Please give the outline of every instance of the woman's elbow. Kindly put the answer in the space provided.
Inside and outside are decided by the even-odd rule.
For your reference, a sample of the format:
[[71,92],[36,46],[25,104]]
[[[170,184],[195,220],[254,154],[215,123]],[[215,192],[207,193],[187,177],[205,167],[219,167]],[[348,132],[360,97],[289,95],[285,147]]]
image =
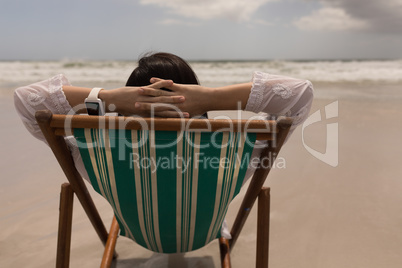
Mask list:
[[305,92],[306,90],[308,94],[311,98],[312,99],[314,95],[314,88],[312,82],[308,80],[305,80]]
[[296,103],[292,108],[292,112],[291,112],[293,119],[293,125],[296,126],[302,124],[307,118],[309,114],[312,104],[314,96],[314,90],[313,86],[311,82],[307,80],[304,80],[301,84],[302,91]]
[[309,106],[309,110],[311,108],[311,104],[313,100],[314,96],[314,88],[312,82],[308,80],[304,80],[303,83],[303,89],[301,94],[299,98],[299,101],[303,103],[305,107]]
[[26,117],[26,110],[23,99],[25,89],[23,88],[25,87],[21,87],[14,90],[14,105],[16,110],[20,117]]

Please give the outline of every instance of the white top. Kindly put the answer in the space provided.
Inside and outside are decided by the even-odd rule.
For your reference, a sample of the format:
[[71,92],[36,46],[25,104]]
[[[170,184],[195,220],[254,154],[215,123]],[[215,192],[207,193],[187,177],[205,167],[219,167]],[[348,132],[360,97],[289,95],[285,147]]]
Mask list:
[[[289,136],[297,126],[303,123],[306,119],[308,115],[312,104],[313,96],[313,87],[310,81],[259,72],[255,72],[252,79],[253,84],[251,91],[245,110],[258,113],[261,119],[268,119],[269,116],[277,116],[284,115],[293,118],[293,124],[290,129]],[[35,116],[36,111],[46,109],[55,114],[68,114],[72,109],[65,96],[62,87],[71,85],[65,76],[61,74],[49,79],[16,89],[14,93],[14,101],[16,109],[25,126],[33,136],[46,143],[46,141],[36,121]],[[70,149],[77,169],[84,179],[90,182],[74,138],[75,137],[66,137],[66,142]],[[250,165],[245,176],[245,181],[251,177],[255,170],[256,163],[261,152],[262,148],[255,148],[253,151]],[[223,237],[230,239],[230,234],[225,222],[221,231]]]

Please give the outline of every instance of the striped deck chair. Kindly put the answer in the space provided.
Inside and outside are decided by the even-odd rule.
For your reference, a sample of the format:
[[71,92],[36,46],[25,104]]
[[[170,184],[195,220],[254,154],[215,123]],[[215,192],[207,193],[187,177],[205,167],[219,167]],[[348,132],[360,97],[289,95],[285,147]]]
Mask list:
[[[284,118],[278,121],[214,120],[202,119],[172,119],[73,115],[75,116],[55,115],[48,111],[40,111],[35,115],[38,123],[69,182],[62,185],[59,224],[58,246],[56,261],[56,267],[68,267],[71,236],[73,193],[77,196],[101,240],[106,245],[101,267],[110,267],[113,258],[117,256],[114,249],[119,234],[128,237],[143,247],[155,252],[164,253],[175,253],[192,251],[202,247],[214,240],[219,239],[222,267],[231,267],[229,254],[235,243],[255,201],[258,196],[257,257],[257,267],[268,267],[269,207],[269,188],[262,187],[272,165],[263,162],[272,160],[278,153],[288,133],[292,120]],[[268,140],[268,145],[260,156],[261,162],[253,176],[231,231],[232,238],[228,240],[222,237],[220,231],[231,200],[237,195],[243,183],[244,178],[256,140]],[[113,208],[114,217],[108,234],[82,179],[75,166],[63,137],[74,135],[93,188],[107,200]]]

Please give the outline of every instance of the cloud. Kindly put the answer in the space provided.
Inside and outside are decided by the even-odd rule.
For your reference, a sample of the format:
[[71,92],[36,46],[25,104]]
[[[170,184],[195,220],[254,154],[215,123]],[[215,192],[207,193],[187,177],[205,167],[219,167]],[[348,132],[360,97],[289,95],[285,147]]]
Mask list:
[[327,7],[329,8],[324,8],[314,11],[311,15],[303,17],[295,21],[294,23],[299,29],[306,30],[332,30],[336,31],[351,30],[358,30],[363,29],[367,27],[366,21],[362,20],[356,19],[347,14],[343,9],[339,8],[335,8]]
[[324,7],[315,11],[308,16],[303,17],[295,21],[294,24],[301,29],[306,30],[342,30],[363,31],[385,33],[402,33],[402,0],[388,0],[384,1],[368,0],[318,0]]
[[255,24],[263,25],[264,26],[273,26],[274,24],[274,23],[261,19],[257,19],[253,21]]
[[170,25],[176,25],[183,24],[183,21],[175,19],[164,19],[166,20],[162,20],[158,22],[159,24]]
[[158,21],[158,23],[164,25],[168,26],[173,25],[181,25],[194,26],[199,25],[196,23],[183,20],[169,18],[167,19],[166,19]]
[[172,13],[183,17],[200,19],[205,20],[223,18],[235,21],[249,21],[254,13],[263,5],[269,2],[278,1],[276,0],[250,0],[246,1],[242,0],[205,0],[201,1],[197,0],[140,0],[140,4],[147,5],[156,5],[162,8],[167,8]]

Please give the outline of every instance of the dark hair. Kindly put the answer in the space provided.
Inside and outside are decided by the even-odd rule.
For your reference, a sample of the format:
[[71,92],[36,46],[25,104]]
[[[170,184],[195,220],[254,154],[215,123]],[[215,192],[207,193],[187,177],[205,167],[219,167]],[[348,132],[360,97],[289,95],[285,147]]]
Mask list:
[[149,53],[140,58],[138,62],[138,67],[134,69],[134,70],[127,81],[126,86],[145,86],[150,84],[150,79],[153,77],[164,79],[168,79],[172,80],[176,83],[183,84],[199,84],[198,80],[196,75],[192,69],[185,60],[173,54],[161,52],[157,53]]
[[[178,56],[170,53],[161,52],[157,53],[148,53],[141,57],[138,62],[138,67],[135,68],[126,82],[126,86],[145,86],[150,84],[150,78],[155,77],[165,79],[173,80],[173,82],[181,84],[199,84],[196,74],[194,72],[187,62]],[[206,112],[202,117],[208,118]],[[166,89],[162,89],[165,90],[170,90]]]

